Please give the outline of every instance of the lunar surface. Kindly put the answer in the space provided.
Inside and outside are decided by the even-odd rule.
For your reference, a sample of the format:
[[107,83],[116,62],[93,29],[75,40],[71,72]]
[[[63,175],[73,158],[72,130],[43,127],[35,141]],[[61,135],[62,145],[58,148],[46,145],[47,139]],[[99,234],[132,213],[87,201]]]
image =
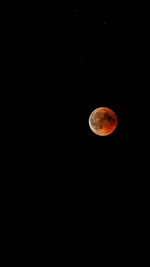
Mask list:
[[117,126],[117,117],[115,113],[115,112],[108,108],[104,107],[100,107],[100,108],[95,109],[91,114],[89,118],[89,125],[92,131],[96,134],[101,136],[105,136],[109,135],[114,132]]

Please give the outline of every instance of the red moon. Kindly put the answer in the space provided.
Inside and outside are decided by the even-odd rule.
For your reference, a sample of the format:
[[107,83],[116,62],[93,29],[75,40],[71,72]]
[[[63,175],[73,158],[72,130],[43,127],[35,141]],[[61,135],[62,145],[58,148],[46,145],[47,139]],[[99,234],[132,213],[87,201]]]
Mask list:
[[115,112],[110,109],[106,107],[101,107],[96,109],[91,113],[91,114],[89,118],[89,125],[91,130],[96,134],[101,136],[105,136],[109,135],[114,132],[117,126],[117,117],[115,113]]

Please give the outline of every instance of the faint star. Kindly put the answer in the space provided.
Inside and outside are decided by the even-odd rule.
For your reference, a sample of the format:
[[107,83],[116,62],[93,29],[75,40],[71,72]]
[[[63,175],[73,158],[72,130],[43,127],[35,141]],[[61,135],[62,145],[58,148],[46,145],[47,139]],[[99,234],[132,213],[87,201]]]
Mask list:
[[77,16],[78,14],[78,9],[74,9],[74,15]]

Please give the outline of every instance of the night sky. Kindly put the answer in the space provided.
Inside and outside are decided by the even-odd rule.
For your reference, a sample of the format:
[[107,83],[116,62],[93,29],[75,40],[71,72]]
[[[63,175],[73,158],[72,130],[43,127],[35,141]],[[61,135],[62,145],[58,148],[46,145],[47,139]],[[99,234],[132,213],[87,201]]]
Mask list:
[[[145,28],[135,28],[131,21],[122,21],[116,13],[112,4],[96,1],[57,1],[40,1],[32,12],[26,9],[28,18],[25,22],[27,38],[23,38],[25,45],[23,52],[29,60],[25,72],[26,77],[32,77],[32,83],[28,82],[28,88],[30,92],[34,89],[33,112],[32,118],[33,126],[28,128],[28,135],[32,135],[31,148],[29,156],[34,167],[30,185],[32,189],[34,202],[34,220],[39,224],[38,228],[39,238],[58,233],[65,239],[72,240],[80,247],[83,241],[85,245],[97,238],[104,248],[108,243],[112,245],[116,244],[116,249],[120,249],[119,244],[125,240],[137,240],[137,230],[140,238],[139,223],[141,219],[146,223],[150,169],[149,168],[149,124],[148,71],[146,67],[148,60],[148,41]],[[97,136],[91,131],[88,124],[89,116],[94,109],[105,106],[116,112],[118,120],[118,127],[114,133],[106,137]],[[20,30],[23,36],[24,31]]]
[[[46,56],[50,57],[49,66],[50,72],[44,67],[42,86],[44,93],[41,94],[39,127],[40,131],[40,142],[45,171],[43,175],[48,184],[52,180],[58,195],[58,206],[60,201],[61,219],[64,223],[64,228],[67,234],[84,233],[88,230],[89,234],[100,229],[98,225],[105,226],[118,230],[124,226],[124,222],[130,219],[133,223],[141,202],[142,195],[148,182],[149,170],[149,159],[147,155],[149,148],[147,125],[148,106],[144,89],[143,72],[140,65],[144,63],[140,51],[140,45],[136,45],[140,34],[132,31],[132,27],[116,22],[116,17],[111,9],[97,3],[91,7],[85,6],[80,3],[71,5],[67,10],[62,8],[63,16],[59,18],[62,24],[61,29],[55,24],[55,28],[49,24],[52,36],[51,43],[46,35],[48,26],[42,33],[44,49],[42,56],[42,63],[46,62]],[[118,127],[112,135],[107,137],[100,137],[93,134],[88,125],[88,119],[91,112],[96,108],[103,106],[109,107],[116,112],[118,119]],[[50,155],[54,157],[55,167],[49,163]],[[46,17],[43,22],[46,26],[50,19]],[[68,20],[67,26],[62,18],[66,16]],[[52,175],[49,168],[56,169]],[[113,233],[108,230],[107,235]]]
[[0,8],[24,8],[24,0],[18,0],[14,1],[6,0],[2,0],[0,4]]

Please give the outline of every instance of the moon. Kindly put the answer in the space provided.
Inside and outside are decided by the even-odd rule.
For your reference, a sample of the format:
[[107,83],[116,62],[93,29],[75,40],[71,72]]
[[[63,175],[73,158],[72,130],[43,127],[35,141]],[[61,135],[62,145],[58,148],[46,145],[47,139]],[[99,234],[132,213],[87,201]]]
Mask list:
[[96,109],[91,113],[91,114],[89,118],[89,125],[91,130],[96,134],[100,136],[105,136],[109,135],[114,132],[117,126],[117,117],[114,111],[106,107],[101,107]]

